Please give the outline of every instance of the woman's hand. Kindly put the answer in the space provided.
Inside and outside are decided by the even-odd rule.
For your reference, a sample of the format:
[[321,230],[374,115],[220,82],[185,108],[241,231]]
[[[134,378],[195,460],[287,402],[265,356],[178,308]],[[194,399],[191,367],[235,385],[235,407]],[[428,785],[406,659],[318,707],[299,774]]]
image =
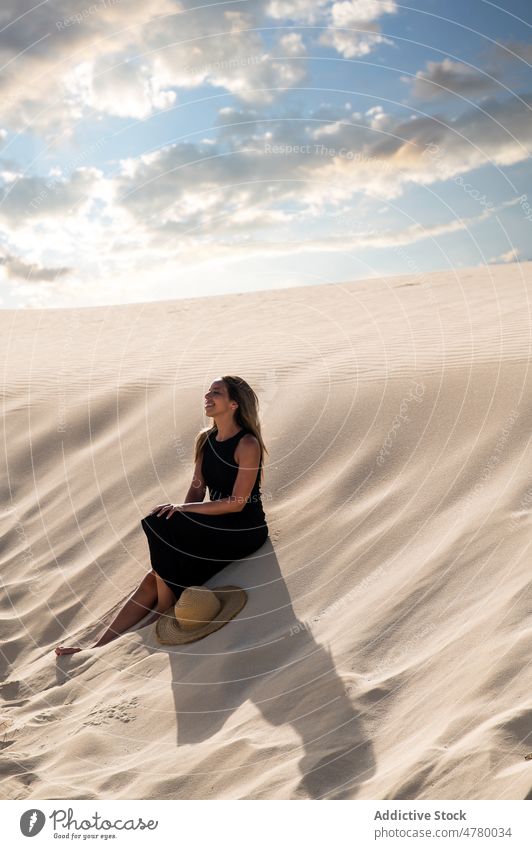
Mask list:
[[165,503],[167,504],[159,505],[151,511],[150,515],[157,513],[158,517],[167,511],[169,511],[165,518],[168,519],[177,511],[182,509],[183,505],[177,504]]

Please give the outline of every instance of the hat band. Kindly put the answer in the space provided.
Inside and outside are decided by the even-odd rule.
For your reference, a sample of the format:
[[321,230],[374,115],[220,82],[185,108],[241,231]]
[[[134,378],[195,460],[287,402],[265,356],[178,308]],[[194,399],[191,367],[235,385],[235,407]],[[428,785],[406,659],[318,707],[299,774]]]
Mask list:
[[188,631],[192,631],[197,630],[212,622],[215,617],[203,620],[201,619],[189,619],[183,618],[176,616],[176,620],[179,626],[183,630]]

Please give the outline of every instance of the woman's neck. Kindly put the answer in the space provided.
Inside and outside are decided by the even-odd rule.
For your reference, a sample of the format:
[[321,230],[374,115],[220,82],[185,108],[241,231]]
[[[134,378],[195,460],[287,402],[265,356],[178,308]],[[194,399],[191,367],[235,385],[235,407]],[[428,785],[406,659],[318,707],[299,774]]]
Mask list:
[[217,429],[216,437],[219,441],[223,441],[230,438],[238,433],[241,429],[237,422],[233,420],[232,422],[226,423],[216,423]]

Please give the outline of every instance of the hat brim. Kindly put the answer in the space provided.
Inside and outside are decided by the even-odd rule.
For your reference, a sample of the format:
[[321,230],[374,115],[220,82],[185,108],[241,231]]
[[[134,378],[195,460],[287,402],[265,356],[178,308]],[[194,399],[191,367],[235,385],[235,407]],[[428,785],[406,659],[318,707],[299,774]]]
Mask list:
[[210,588],[221,603],[221,607],[215,619],[193,630],[183,630],[175,617],[175,604],[167,609],[157,620],[155,624],[157,638],[160,644],[177,645],[192,642],[203,638],[222,627],[238,614],[247,602],[247,593],[242,588],[234,586],[221,586],[223,587]]

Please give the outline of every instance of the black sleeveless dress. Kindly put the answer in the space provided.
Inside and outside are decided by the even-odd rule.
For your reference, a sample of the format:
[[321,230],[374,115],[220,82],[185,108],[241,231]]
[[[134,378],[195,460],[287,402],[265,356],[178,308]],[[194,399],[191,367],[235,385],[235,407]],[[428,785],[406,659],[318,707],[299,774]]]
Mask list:
[[[173,591],[178,599],[185,586],[201,585],[231,562],[248,556],[259,549],[265,542],[269,532],[262,504],[259,468],[252,491],[242,511],[215,515],[178,511],[166,520],[166,512],[159,517],[155,514],[144,517],[140,523],[147,536],[152,567]],[[209,491],[210,501],[230,496],[238,473],[234,455],[239,440],[248,431],[241,429],[237,434],[223,441],[216,441],[214,432],[209,435],[203,449],[202,474]]]

